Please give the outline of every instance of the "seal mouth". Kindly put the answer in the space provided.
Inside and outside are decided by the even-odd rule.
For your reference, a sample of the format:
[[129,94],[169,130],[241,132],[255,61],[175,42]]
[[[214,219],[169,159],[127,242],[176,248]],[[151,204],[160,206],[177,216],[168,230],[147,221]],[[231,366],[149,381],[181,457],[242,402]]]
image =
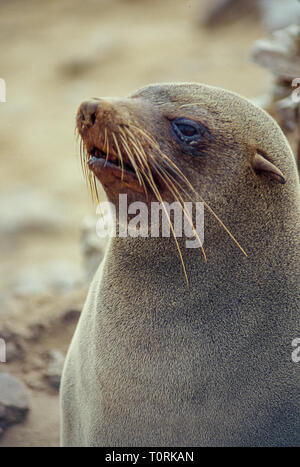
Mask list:
[[131,188],[143,193],[143,189],[139,182],[138,178],[134,169],[129,162],[124,160],[124,157],[122,160],[117,156],[111,152],[108,154],[100,148],[93,146],[91,150],[88,151],[89,157],[87,163],[89,168],[100,180],[106,176],[104,175],[112,175],[120,180],[126,184],[130,184]]
[[122,173],[125,174],[129,174],[137,179],[136,173],[131,165],[123,160],[123,163],[121,163],[120,159],[116,156],[110,153],[109,155],[102,150],[94,146],[89,153],[90,157],[88,163],[92,171],[94,167],[99,166],[103,168],[107,168],[113,170],[116,175],[122,177]]

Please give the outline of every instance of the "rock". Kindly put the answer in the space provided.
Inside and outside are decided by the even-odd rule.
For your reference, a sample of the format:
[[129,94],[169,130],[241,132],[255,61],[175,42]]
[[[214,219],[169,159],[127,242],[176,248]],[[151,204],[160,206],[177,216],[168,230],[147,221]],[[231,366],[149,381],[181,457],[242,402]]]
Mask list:
[[45,364],[44,360],[39,356],[37,355],[31,357],[31,362],[30,360],[31,368],[34,370],[40,370],[44,368]]
[[12,283],[10,287],[11,293],[17,297],[33,296],[38,295],[42,295],[47,294],[49,288],[47,284],[47,279],[43,278],[41,273],[37,270],[40,268],[28,267],[30,268],[25,268],[17,273],[16,277],[12,281]]
[[34,323],[29,325],[27,332],[26,338],[29,340],[36,341],[38,341],[45,330],[46,328],[45,324],[41,322],[36,322]]
[[75,78],[89,71],[100,64],[103,66],[106,62],[110,63],[113,58],[117,58],[122,52],[121,49],[123,45],[122,41],[115,37],[95,33],[89,40],[83,52],[76,51],[76,53],[63,62],[59,64],[58,69],[59,67],[60,72],[68,78]]
[[275,103],[275,110],[281,121],[281,126],[288,131],[293,131],[297,126],[298,122],[297,113],[298,103],[294,102],[290,96],[286,98],[279,101]]
[[271,31],[283,28],[293,24],[300,24],[300,5],[298,0],[214,0],[207,13],[204,20],[204,24],[209,27],[225,24],[249,15],[258,14],[266,27]]
[[64,312],[62,317],[63,319],[63,321],[68,322],[78,320],[80,316],[81,310],[77,309],[69,309]]
[[255,42],[252,53],[252,57],[254,61],[264,67],[268,68],[274,74],[274,81],[273,86],[270,90],[270,100],[269,104],[266,108],[276,119],[284,131],[290,132],[298,129],[299,111],[299,95],[298,86],[300,82],[300,26],[294,25],[274,33],[270,39],[264,39]]
[[292,24],[300,24],[300,5],[299,0],[258,0],[257,4],[260,10],[261,16],[264,23],[269,30],[275,30],[279,29],[284,28]]
[[[19,338],[15,333],[5,326],[2,327],[0,327],[0,336],[2,347],[0,344],[0,350],[2,353],[2,355],[0,351],[0,362],[10,362],[17,359],[21,359],[23,357],[24,351]],[[4,359],[3,361],[3,357],[5,357]]]
[[23,355],[24,352],[22,347],[19,343],[12,341],[10,341],[6,343],[6,362],[10,362],[14,360],[21,359]]
[[264,94],[259,96],[258,96],[251,99],[252,102],[261,108],[264,109],[268,108],[268,107],[271,103],[271,96],[268,94]]
[[0,198],[0,216],[1,220],[0,229],[0,233],[8,235],[14,234],[20,235],[28,231],[33,231],[44,232],[50,229],[55,230],[61,229],[66,223],[67,216],[58,200],[45,193],[27,186],[16,186],[13,190],[2,192]]
[[49,359],[50,359],[48,367],[46,372],[46,376],[51,386],[56,389],[59,389],[62,372],[65,358],[63,354],[56,350],[54,350],[49,352]]
[[72,289],[82,283],[82,274],[79,266],[75,263],[64,261],[54,261],[46,263],[43,265],[38,265],[25,268],[18,273],[11,284],[11,288],[14,294],[22,296],[39,295],[46,294],[50,291],[66,292]]
[[255,0],[215,0],[210,6],[208,11],[205,16],[204,21],[204,25],[210,27],[218,26],[222,24],[225,24],[238,19],[243,16],[251,14],[257,11],[257,4]]
[[[11,296],[11,290],[9,289],[2,293],[0,291],[0,304],[1,302],[0,311],[0,318],[2,323],[6,322],[4,318],[13,316],[17,317],[22,309],[22,304],[20,298],[15,296]],[[8,332],[10,334],[8,335],[15,334],[9,329],[5,326],[0,326],[0,333],[4,332],[4,333]],[[3,338],[9,339],[5,335],[1,334]]]
[[291,84],[290,80],[285,81],[279,78],[274,83],[272,91],[273,99],[276,101],[284,99],[289,96],[291,95]]
[[262,39],[255,42],[252,51],[252,59],[261,66],[267,68],[277,77],[281,80],[291,81],[295,78],[300,77],[300,26],[292,25],[287,28],[274,32],[271,39]]
[[46,281],[49,287],[58,291],[67,291],[72,289],[78,285],[82,284],[82,276],[80,268],[76,263],[65,261],[55,261],[47,264],[44,271],[45,275]]
[[6,342],[14,338],[15,336],[15,335],[6,325],[0,327],[0,337],[6,341]]
[[9,426],[13,424],[22,422],[25,418],[29,409],[29,402],[25,386],[22,382],[8,373],[4,372],[0,374],[0,430],[5,430]]

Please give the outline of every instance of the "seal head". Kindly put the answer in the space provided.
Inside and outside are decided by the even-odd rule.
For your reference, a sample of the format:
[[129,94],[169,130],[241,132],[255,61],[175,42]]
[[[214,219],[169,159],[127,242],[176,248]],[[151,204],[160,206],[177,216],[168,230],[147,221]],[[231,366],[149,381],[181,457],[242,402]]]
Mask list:
[[149,86],[124,99],[92,99],[82,103],[77,113],[77,128],[84,144],[85,152],[85,162],[104,187],[109,198],[114,200],[117,192],[134,192],[133,198],[138,196],[137,192],[156,197],[156,189],[164,197],[174,197],[174,184],[181,194],[190,189],[189,181],[193,180],[194,191],[204,194],[211,192],[215,183],[222,179],[222,185],[229,187],[238,174],[255,183],[258,177],[285,183],[285,177],[280,168],[280,161],[276,160],[275,148],[261,138],[261,127],[256,108],[232,93],[201,85],[184,83],[182,84]]

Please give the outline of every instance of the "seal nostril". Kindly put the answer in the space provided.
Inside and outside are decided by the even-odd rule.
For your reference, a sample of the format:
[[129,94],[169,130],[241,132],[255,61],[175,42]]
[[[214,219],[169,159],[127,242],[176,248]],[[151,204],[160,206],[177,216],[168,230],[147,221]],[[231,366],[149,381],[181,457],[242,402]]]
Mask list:
[[94,125],[96,120],[96,113],[95,112],[91,114],[90,117],[92,125]]

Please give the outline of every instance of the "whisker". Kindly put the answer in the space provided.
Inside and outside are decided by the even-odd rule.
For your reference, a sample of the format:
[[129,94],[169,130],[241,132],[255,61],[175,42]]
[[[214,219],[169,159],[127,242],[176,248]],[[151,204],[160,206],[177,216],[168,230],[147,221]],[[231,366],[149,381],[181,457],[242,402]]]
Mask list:
[[[161,204],[169,223],[173,238],[174,238],[187,284],[189,284],[187,273],[181,249],[175,233],[173,223],[165,206],[159,189],[153,175],[157,175],[163,182],[168,190],[180,204],[183,213],[190,225],[194,234],[198,241],[205,261],[207,261],[206,254],[189,212],[185,209],[183,196],[193,201],[191,193],[195,194],[242,252],[247,258],[247,254],[234,236],[210,206],[194,188],[188,179],[177,165],[161,150],[160,146],[150,133],[132,124],[131,125],[118,128],[118,134],[112,132],[111,136],[113,140],[122,169],[122,174],[121,178],[123,181],[124,175],[124,162],[123,153],[127,156],[136,174],[139,183],[143,189],[148,200],[148,190],[146,184],[148,185],[156,198]],[[99,202],[99,198],[97,186],[97,178],[88,168],[89,153],[88,155],[83,139],[81,137],[80,142],[80,152],[81,166],[90,191],[94,200]],[[110,143],[107,129],[105,126],[104,131],[104,149],[106,153],[105,166],[109,160],[110,148]],[[80,136],[75,130],[76,140]],[[142,137],[137,139],[136,134],[137,133]],[[146,154],[145,146],[149,149]],[[182,107],[187,106],[191,104],[184,104]]]
[[167,187],[168,185],[168,188],[175,198],[180,204],[182,211],[184,215],[187,219],[200,246],[205,262],[207,262],[207,257],[202,243],[197,232],[191,217],[188,214],[185,209],[184,202],[184,201],[178,190],[169,178],[167,173],[164,170],[162,175],[160,172],[161,168],[156,167],[156,170],[158,174],[164,182],[166,181],[168,182]]
[[159,201],[163,208],[167,217],[172,233],[173,238],[174,238],[179,255],[182,266],[186,281],[187,285],[189,285],[189,282],[185,265],[181,249],[179,243],[175,234],[174,228],[169,215],[167,211],[161,196],[157,187],[154,187],[154,193],[156,196],[158,201]]
[[[162,206],[169,223],[173,238],[174,238],[175,242],[179,255],[183,270],[187,285],[189,285],[189,282],[185,265],[181,249],[175,233],[173,225],[165,206],[160,193],[155,182],[151,171],[147,163],[148,174],[144,174],[155,196]],[[143,146],[139,148],[135,142],[134,135],[133,136],[129,129],[129,135],[130,133],[133,140],[134,146],[136,151],[142,155],[146,157]],[[146,162],[148,160],[143,158]]]
[[147,189],[144,182],[143,178],[140,173],[140,171],[136,163],[133,155],[128,144],[125,136],[121,129],[120,130],[123,134],[121,134],[121,139],[124,150],[126,153],[134,169],[138,179],[140,186],[142,186],[147,197],[148,194]]
[[107,129],[105,126],[105,133],[106,147],[106,151],[105,149],[106,154],[106,158],[105,162],[104,167],[106,166],[108,161],[110,149],[109,144],[109,140],[107,134]]
[[[201,200],[212,215],[213,215],[229,236],[234,242],[246,257],[248,257],[248,255],[234,236],[218,216],[215,212],[194,188],[190,182],[187,178],[177,166],[167,155],[162,152],[159,147],[159,152],[162,157],[170,163],[181,177],[187,184],[194,193],[199,196]],[[141,133],[153,144],[156,144],[156,148],[158,143],[155,143],[152,137],[144,131],[135,127]]]
[[124,165],[122,153],[121,153],[119,145],[116,137],[113,131],[112,134],[114,140],[118,155],[119,159],[121,163],[122,171],[121,178],[122,182],[124,178]]

